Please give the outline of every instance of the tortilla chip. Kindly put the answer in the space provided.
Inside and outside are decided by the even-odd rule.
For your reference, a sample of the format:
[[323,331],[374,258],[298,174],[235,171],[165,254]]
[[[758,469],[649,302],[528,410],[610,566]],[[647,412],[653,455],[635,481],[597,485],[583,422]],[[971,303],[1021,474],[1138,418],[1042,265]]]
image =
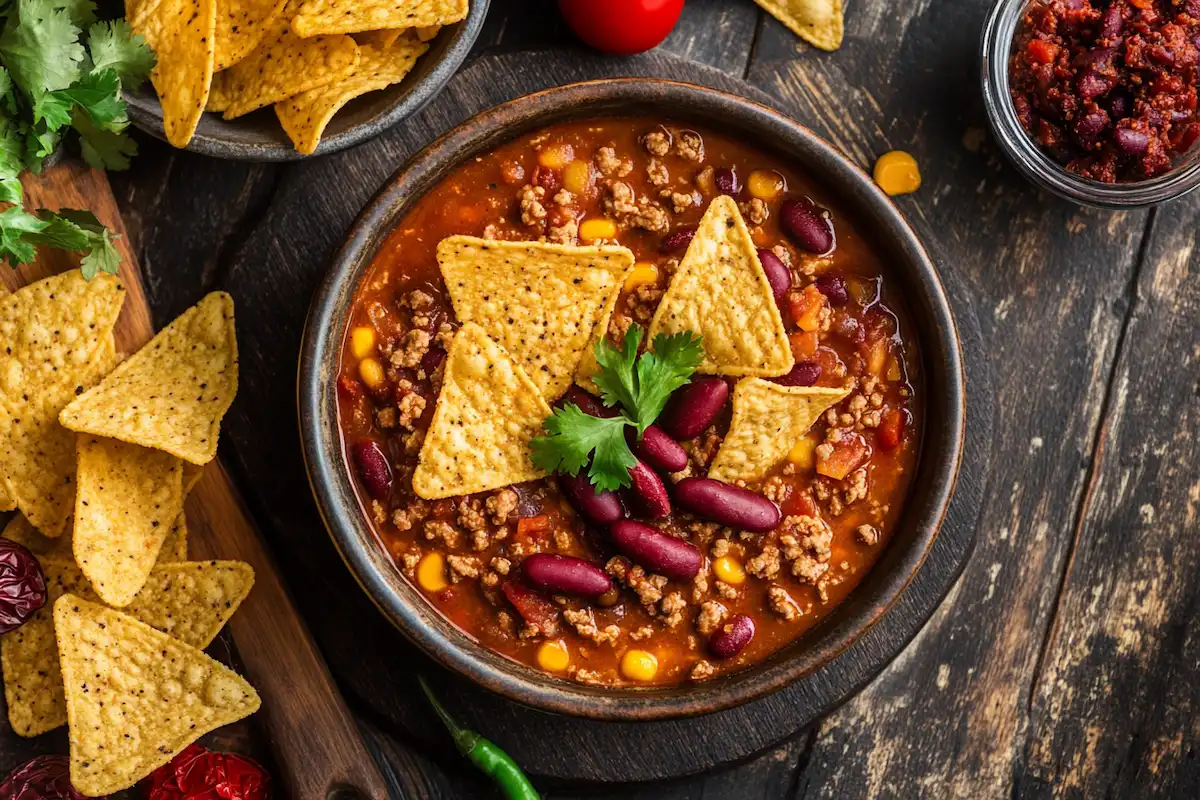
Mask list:
[[205,733],[248,716],[260,707],[260,697],[245,680],[201,651],[124,614],[67,593],[54,604],[54,624],[61,664],[68,716],[72,783],[81,793],[95,797],[126,789],[172,758]]
[[842,0],[755,0],[758,4],[804,40],[817,47],[829,51],[835,51],[841,46],[844,36],[844,12]]
[[475,493],[544,477],[546,473],[534,467],[530,459],[530,440],[542,432],[542,423],[552,412],[535,385],[511,356],[476,324],[466,322],[455,336],[446,361],[445,377],[435,412],[412,479],[415,493],[426,500]]
[[248,56],[226,71],[222,89],[230,99],[223,118],[230,120],[260,108],[281,102],[295,95],[345,79],[355,71],[360,59],[359,48],[352,37],[341,35],[302,39],[289,29],[290,19],[300,0],[291,0],[282,15],[274,21],[272,30]]
[[428,49],[427,44],[404,38],[386,50],[363,44],[359,49],[360,58],[356,71],[338,81],[293,97],[275,106],[276,116],[298,152],[310,154],[315,151],[326,128],[335,114],[351,100],[364,94],[401,82],[414,66],[416,59]]
[[224,70],[241,61],[256,49],[268,32],[272,30],[287,4],[287,0],[216,0],[214,71]]
[[[4,538],[17,542],[40,558],[44,558],[74,562],[72,526],[68,525],[63,534],[56,538],[45,537],[19,513],[13,516],[0,534]],[[187,531],[185,515],[181,513],[174,522],[160,550],[156,564],[161,564],[187,560]]]
[[150,79],[160,99],[165,135],[171,144],[182,149],[188,145],[206,105],[214,68],[214,36],[216,17],[216,0],[159,0],[151,9],[140,9],[129,21],[135,33],[142,34],[158,58]]
[[418,26],[415,30],[418,39],[423,42],[428,42],[433,40],[439,33],[443,25]]
[[713,200],[700,222],[696,232],[651,322],[649,340],[659,335],[690,331],[701,335],[705,356],[697,372],[724,375],[775,377],[788,373],[795,364],[787,334],[769,282],[757,255],[756,247],[734,200],[723,194]]
[[47,536],[59,536],[74,503],[74,438],[57,423],[58,411],[80,392],[96,383],[115,366],[116,354],[111,333],[124,300],[125,291],[118,280],[105,274],[85,282],[75,269],[30,285],[0,300],[0,481],[12,502]]
[[613,292],[619,292],[622,279],[635,262],[632,252],[620,246],[575,246],[535,242],[498,241],[454,235],[440,241],[436,255],[458,320],[478,324],[514,357],[549,402],[560,397],[570,385]]
[[203,476],[204,471],[203,467],[187,462],[183,462],[183,469],[182,481],[183,489],[183,495],[186,500],[195,486]]
[[5,512],[14,510],[16,507],[15,500],[9,495],[2,482],[0,479],[0,512]]
[[102,437],[83,435],[78,437],[78,475],[73,538],[75,559],[104,602],[117,608],[128,605],[141,588],[157,560],[162,544],[182,511],[182,462],[170,454]]
[[464,19],[468,12],[468,0],[309,0],[302,4],[292,23],[293,30],[302,37],[333,33],[348,33],[386,29],[400,29],[447,25]]
[[625,284],[635,268],[631,266],[609,294],[589,341],[585,348],[575,375],[575,382],[592,394],[600,395],[601,391],[592,378],[601,370],[594,353],[597,343],[607,338],[612,317]]
[[187,561],[188,556],[187,549],[188,532],[185,514],[181,512],[175,520],[169,532],[160,549],[156,565],[183,561]]
[[220,423],[237,392],[238,360],[232,299],[224,292],[213,292],[161,331],[149,344],[121,364],[95,388],[80,395],[64,409],[59,419],[66,428],[82,433],[111,438],[169,453],[199,466],[215,458]]
[[[0,651],[10,723],[15,733],[29,738],[58,727],[68,722],[53,621],[54,602],[65,593],[75,594],[93,602],[98,600],[80,569],[70,561],[42,560],[48,592],[47,604],[18,630],[0,637]],[[197,648],[207,647],[250,591],[254,577],[252,567],[242,562],[192,562],[156,568],[133,603],[125,608],[124,612]]]
[[786,457],[791,448],[804,436],[824,412],[849,394],[849,388],[833,388],[785,386],[758,378],[749,378],[738,381],[733,394],[733,414],[729,430],[708,472],[709,478],[730,483],[738,481],[755,481],[761,479]]
[[226,76],[228,72],[222,72],[214,74],[212,83],[205,108],[205,112],[222,113],[227,110],[231,102],[226,86],[227,82]]

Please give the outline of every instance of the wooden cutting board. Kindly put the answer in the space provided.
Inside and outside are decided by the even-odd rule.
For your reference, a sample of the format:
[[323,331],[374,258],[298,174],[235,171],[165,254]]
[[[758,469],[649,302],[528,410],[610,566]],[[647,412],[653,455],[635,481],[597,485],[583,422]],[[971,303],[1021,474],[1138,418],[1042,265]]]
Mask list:
[[[282,582],[278,569],[219,459],[209,464],[186,504],[191,559],[240,559],[254,566],[255,587],[229,624],[244,670],[263,698],[262,708],[256,716],[275,754],[284,795],[299,800],[324,800],[334,794],[384,800],[388,793],[321,655]],[[89,209],[120,238],[116,244],[122,258],[121,275],[128,293],[115,333],[118,352],[133,353],[155,334],[139,270],[127,240],[126,231],[105,174],[69,160],[23,181],[28,208]],[[0,281],[10,290],[78,265],[78,256],[48,249],[34,263],[16,270],[0,266]]]

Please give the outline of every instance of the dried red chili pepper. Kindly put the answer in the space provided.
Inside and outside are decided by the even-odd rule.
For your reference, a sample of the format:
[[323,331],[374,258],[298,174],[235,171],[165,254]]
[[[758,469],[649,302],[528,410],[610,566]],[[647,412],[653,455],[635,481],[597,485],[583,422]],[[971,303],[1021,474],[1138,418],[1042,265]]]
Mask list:
[[144,783],[144,800],[270,800],[270,776],[257,762],[236,754],[211,751],[201,745],[193,744],[186,748],[170,762],[152,773]]
[[57,755],[43,755],[30,760],[11,772],[0,786],[0,800],[85,800],[84,796],[72,787],[69,777],[69,760],[67,756]]
[[21,626],[40,609],[44,606],[47,598],[44,574],[35,556],[21,544],[5,539],[0,539],[0,634],[9,632]]

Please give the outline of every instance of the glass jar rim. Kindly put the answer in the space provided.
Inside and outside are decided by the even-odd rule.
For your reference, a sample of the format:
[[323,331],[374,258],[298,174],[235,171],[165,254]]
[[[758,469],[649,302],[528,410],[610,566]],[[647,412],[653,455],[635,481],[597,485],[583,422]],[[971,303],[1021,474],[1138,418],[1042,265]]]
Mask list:
[[1038,146],[1019,123],[1009,90],[1009,61],[1017,27],[1026,9],[1034,0],[997,0],[985,23],[981,43],[982,62],[981,69],[983,96],[991,130],[1011,161],[1028,180],[1059,196],[1084,205],[1114,209],[1129,209],[1151,206],[1179,198],[1200,186],[1200,146],[1196,146],[1166,174],[1146,180],[1111,184],[1098,182],[1069,172]]

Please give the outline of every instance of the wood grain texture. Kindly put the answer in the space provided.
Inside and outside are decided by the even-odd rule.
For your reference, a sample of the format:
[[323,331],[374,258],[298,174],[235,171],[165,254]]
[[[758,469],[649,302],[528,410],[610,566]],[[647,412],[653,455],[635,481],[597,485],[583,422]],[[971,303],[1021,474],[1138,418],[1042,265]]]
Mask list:
[[[229,625],[248,674],[265,701],[258,717],[275,749],[289,795],[304,800],[324,800],[335,788],[348,787],[373,800],[386,798],[386,787],[374,766],[308,632],[295,611],[271,559],[264,548],[219,461],[211,462],[187,502],[191,550],[199,559],[230,558],[247,561],[255,568],[256,586]],[[118,351],[133,353],[151,339],[155,331],[136,261],[132,257],[126,232],[105,175],[68,160],[37,177],[27,176],[23,183],[30,205],[35,207],[91,209],[117,236],[122,259],[120,276],[127,289],[125,305],[114,332]],[[76,266],[76,257],[53,250],[19,272],[24,283]],[[13,281],[16,273],[5,273],[6,281]]]

